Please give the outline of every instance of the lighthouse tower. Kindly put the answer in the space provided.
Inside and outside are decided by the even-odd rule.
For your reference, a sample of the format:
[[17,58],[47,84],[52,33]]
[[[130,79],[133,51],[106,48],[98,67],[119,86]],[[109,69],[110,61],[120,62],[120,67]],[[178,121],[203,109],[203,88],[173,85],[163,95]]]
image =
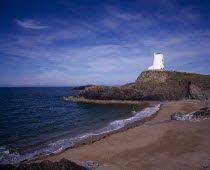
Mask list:
[[149,70],[156,69],[164,69],[164,58],[162,53],[154,53],[154,60],[153,65],[148,68]]

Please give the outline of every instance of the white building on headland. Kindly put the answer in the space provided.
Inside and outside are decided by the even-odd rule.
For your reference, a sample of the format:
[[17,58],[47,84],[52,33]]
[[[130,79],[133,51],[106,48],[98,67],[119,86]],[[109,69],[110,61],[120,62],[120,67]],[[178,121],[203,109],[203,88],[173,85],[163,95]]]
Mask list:
[[149,70],[156,69],[164,69],[164,58],[162,53],[154,53],[154,60],[153,65],[148,68]]

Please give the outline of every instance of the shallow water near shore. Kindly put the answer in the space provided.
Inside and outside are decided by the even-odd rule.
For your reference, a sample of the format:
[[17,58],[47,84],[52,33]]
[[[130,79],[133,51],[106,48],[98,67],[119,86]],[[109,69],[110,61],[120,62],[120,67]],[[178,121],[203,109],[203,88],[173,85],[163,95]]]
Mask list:
[[68,91],[72,88],[66,87],[35,87],[37,88],[29,87],[19,87],[15,88],[0,88],[0,121],[1,119],[0,128],[0,164],[6,164],[17,163],[21,161],[35,158],[39,156],[46,155],[53,153],[57,153],[67,148],[72,146],[76,143],[87,138],[119,129],[130,123],[140,120],[152,114],[158,110],[159,105],[152,106],[129,104],[88,104],[75,102],[63,99],[61,96],[77,95],[79,91]]

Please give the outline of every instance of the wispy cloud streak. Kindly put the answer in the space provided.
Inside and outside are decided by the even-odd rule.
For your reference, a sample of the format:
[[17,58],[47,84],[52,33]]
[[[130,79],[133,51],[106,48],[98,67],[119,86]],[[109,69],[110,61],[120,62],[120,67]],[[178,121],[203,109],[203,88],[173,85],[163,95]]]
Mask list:
[[[53,18],[46,20],[26,19],[16,20],[16,25],[32,31],[20,31],[13,33],[0,40],[0,52],[1,56],[7,56],[7,60],[14,63],[14,67],[19,63],[24,63],[30,66],[30,68],[36,70],[36,74],[19,78],[19,83],[24,82],[30,85],[39,83],[42,84],[56,84],[57,81],[61,84],[82,84],[94,82],[96,84],[103,84],[107,83],[114,84],[120,84],[133,81],[139,73],[151,65],[154,52],[162,52],[165,56],[166,68],[171,69],[177,69],[202,72],[210,75],[210,70],[206,67],[205,63],[210,60],[210,49],[207,44],[210,44],[209,33],[210,28],[202,27],[193,27],[193,25],[199,25],[202,15],[191,6],[186,7],[179,10],[174,2],[167,5],[162,5],[162,9],[155,11],[153,15],[141,11],[133,10],[123,10],[119,6],[103,5],[103,14],[90,19],[74,19],[73,17],[65,18]],[[167,15],[162,11],[171,9],[175,12]],[[160,2],[164,3],[169,0],[163,0]]]
[[29,29],[45,29],[49,27],[45,25],[41,25],[40,21],[29,19],[23,19],[21,20],[17,19],[15,20],[18,25],[24,28]]

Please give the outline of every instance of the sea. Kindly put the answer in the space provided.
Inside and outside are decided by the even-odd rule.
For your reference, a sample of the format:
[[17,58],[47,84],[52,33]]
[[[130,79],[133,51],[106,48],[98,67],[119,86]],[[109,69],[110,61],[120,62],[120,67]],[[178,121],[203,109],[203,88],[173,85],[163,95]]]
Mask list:
[[0,90],[0,164],[11,164],[20,162],[25,160],[29,160],[37,157],[53,153],[57,153],[86,139],[105,133],[117,130],[129,124],[142,119],[155,113],[159,108],[159,104],[147,105],[123,104],[99,104],[81,103],[68,100],[62,96],[78,95],[79,91],[71,91],[72,87],[1,87]]

